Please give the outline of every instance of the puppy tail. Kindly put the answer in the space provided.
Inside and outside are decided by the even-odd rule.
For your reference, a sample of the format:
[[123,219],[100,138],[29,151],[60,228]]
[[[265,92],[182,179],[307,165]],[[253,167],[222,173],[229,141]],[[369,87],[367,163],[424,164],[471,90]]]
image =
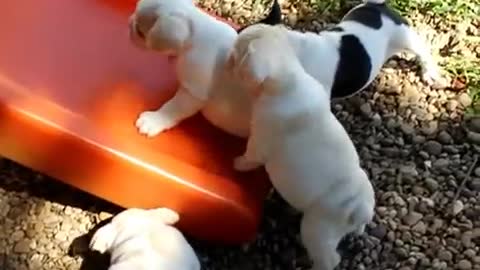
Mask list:
[[282,17],[281,8],[278,2],[278,0],[273,0],[272,6],[269,14],[263,19],[258,22],[259,23],[270,25],[276,25],[281,23],[282,21]]
[[379,4],[385,4],[386,0],[363,0],[364,3]]
[[[266,17],[261,20],[254,23],[251,25],[258,24],[277,25],[282,23],[282,16],[280,4],[279,5],[278,0],[273,0],[272,2],[272,6],[270,12]],[[250,25],[247,25],[237,30],[237,34],[241,32]]]

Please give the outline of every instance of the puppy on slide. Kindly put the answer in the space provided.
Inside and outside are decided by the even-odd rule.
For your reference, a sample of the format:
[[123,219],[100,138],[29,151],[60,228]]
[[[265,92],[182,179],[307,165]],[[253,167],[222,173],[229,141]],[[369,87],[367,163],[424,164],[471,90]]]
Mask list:
[[[435,84],[440,87],[446,87],[446,81],[440,74],[439,68],[433,59],[426,44],[408,24],[408,22],[386,4],[384,0],[364,0],[364,2],[353,8],[346,14],[338,24],[317,34],[309,32],[303,33],[297,31],[289,30],[289,39],[302,65],[308,73],[318,80],[326,89],[332,98],[343,98],[351,96],[365,88],[373,81],[386,61],[395,54],[401,51],[409,51],[415,54],[420,63],[422,80],[429,85]],[[277,23],[264,22],[268,24],[279,24]]]
[[288,31],[280,26],[255,25],[247,28],[239,34],[231,56],[231,68],[245,83],[253,99],[253,108],[250,134],[245,153],[234,160],[234,168],[239,171],[249,171],[264,165],[275,188],[288,203],[303,213],[301,224],[301,235],[302,241],[313,261],[315,270],[332,270],[341,261],[336,249],[342,237],[351,232],[363,233],[365,225],[373,219],[375,202],[374,190],[365,172],[360,166],[359,157],[353,143],[345,130],[330,110],[330,99],[324,87],[304,70],[288,40]]
[[147,210],[132,208],[123,211],[112,219],[112,221],[95,232],[90,243],[90,249],[102,253],[110,252],[111,258],[109,270],[200,270],[200,264],[194,251],[180,231],[173,226],[179,219],[178,214],[170,209],[162,208]]
[[[192,0],[139,0],[135,11],[130,18],[130,38],[138,47],[163,53],[177,56],[176,70],[180,85],[175,95],[157,110],[142,112],[135,123],[141,134],[152,137],[175,126],[185,119],[199,112],[210,122],[221,129],[234,135],[244,137],[248,136],[251,104],[247,94],[239,85],[238,81],[224,70],[229,52],[237,36],[236,30],[226,23],[218,20],[195,6]],[[276,16],[267,16],[269,22],[274,22]]]

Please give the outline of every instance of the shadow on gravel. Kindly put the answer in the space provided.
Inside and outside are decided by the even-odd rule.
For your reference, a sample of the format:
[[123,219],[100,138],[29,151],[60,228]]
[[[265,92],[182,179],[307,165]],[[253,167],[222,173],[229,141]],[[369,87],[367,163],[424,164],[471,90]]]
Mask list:
[[14,264],[11,263],[9,259],[8,255],[2,253],[1,255],[0,253],[0,269],[3,270],[15,270],[17,269]]
[[[0,270],[36,269],[36,264],[30,260],[22,260],[22,256],[37,253],[32,247],[38,245],[32,242],[33,235],[45,232],[37,230],[37,226],[59,226],[58,221],[49,225],[45,223],[52,211],[56,214],[62,214],[56,212],[69,206],[96,214],[103,212],[115,214],[119,212],[121,208],[72,187],[57,180],[31,170],[10,160],[0,159],[0,218],[0,262]],[[57,206],[53,211],[51,206],[46,208],[46,202],[61,205],[60,210]],[[95,224],[101,220],[92,215],[90,223]],[[96,266],[92,268],[81,268],[84,269],[98,269],[99,262],[95,260]],[[19,232],[18,228],[26,228]],[[68,246],[60,248],[66,250]],[[20,235],[17,239],[16,233]],[[8,255],[8,260],[4,259]],[[87,264],[92,260],[87,260]]]

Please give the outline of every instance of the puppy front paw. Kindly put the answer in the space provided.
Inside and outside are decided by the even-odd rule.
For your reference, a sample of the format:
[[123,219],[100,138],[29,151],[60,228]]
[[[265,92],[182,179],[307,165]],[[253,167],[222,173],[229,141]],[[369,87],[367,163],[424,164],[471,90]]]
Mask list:
[[106,225],[97,230],[92,237],[89,244],[89,249],[93,251],[96,251],[102,254],[108,251],[112,245],[114,240],[116,236],[116,232],[115,229],[112,224],[110,224],[110,223]]
[[234,169],[238,171],[244,171],[242,172],[249,171],[259,168],[262,164],[260,163],[248,160],[245,156],[242,155],[235,158],[233,164]]
[[436,67],[428,67],[430,68],[425,68],[422,72],[422,81],[428,85],[438,89],[442,89],[448,87],[448,80],[442,76]]
[[140,134],[144,134],[148,137],[153,137],[164,131],[173,127],[176,124],[168,117],[157,111],[146,111],[141,113],[136,122],[136,126],[138,129]]
[[179,214],[173,210],[171,209],[162,207],[162,208],[153,209],[152,213],[153,212],[155,216],[155,217],[163,223],[168,225],[172,225],[178,222],[180,218]]

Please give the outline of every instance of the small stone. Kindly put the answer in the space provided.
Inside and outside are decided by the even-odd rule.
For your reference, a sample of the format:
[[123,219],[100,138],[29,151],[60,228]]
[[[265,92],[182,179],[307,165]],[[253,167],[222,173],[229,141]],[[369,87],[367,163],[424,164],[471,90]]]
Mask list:
[[474,132],[480,133],[480,117],[476,117],[476,118],[471,119],[468,124],[468,128],[472,130]]
[[435,168],[444,168],[448,166],[450,162],[449,161],[448,159],[441,158],[437,159],[437,160],[433,162],[432,166]]
[[418,176],[418,172],[415,166],[413,165],[404,165],[399,168],[399,172],[407,176],[409,176],[413,177]]
[[468,249],[464,251],[464,255],[468,258],[471,258],[475,257],[476,253],[475,250],[472,249]]
[[480,177],[480,167],[476,167],[478,168],[475,168],[474,173],[475,175]]
[[469,94],[465,93],[463,93],[459,95],[457,99],[460,104],[465,108],[470,106],[472,102],[472,99]]
[[364,103],[360,106],[360,110],[363,115],[367,117],[371,117],[370,116],[372,112],[372,109],[370,104],[367,102],[365,103]]
[[421,135],[416,135],[418,136],[414,136],[413,139],[413,143],[417,144],[421,144],[425,142],[426,140],[425,136]]
[[472,263],[470,261],[463,259],[458,262],[458,269],[463,270],[468,270],[472,269]]
[[480,146],[480,133],[475,132],[471,131],[467,131],[467,139],[471,142],[477,144],[479,144]]
[[453,215],[456,215],[460,213],[464,208],[463,202],[460,200],[456,200],[453,204],[452,211]]
[[16,253],[28,253],[30,250],[30,241],[26,239],[22,240],[21,240],[15,244],[13,251]]
[[400,248],[395,248],[395,250],[394,250],[397,255],[402,259],[404,259],[408,257],[408,253],[406,249],[402,247],[398,247]]
[[370,235],[371,235],[381,240],[385,237],[387,233],[387,229],[385,225],[381,224],[378,224],[376,227],[370,230]]
[[451,99],[453,100],[449,100],[446,105],[447,110],[451,111],[455,111],[457,109],[459,102],[455,100]]
[[421,132],[426,135],[428,136],[433,134],[437,131],[438,127],[438,122],[436,121],[428,121],[428,122],[424,124],[421,128]]
[[471,231],[467,231],[463,233],[460,240],[461,240],[462,245],[466,248],[469,248],[472,244],[473,232]]
[[453,258],[453,254],[448,250],[443,250],[439,251],[438,255],[438,259],[439,259],[446,262],[450,262]]
[[438,182],[435,179],[428,177],[425,179],[425,183],[428,189],[433,192],[437,190],[439,186]]
[[467,184],[469,185],[468,186],[471,190],[476,191],[480,191],[480,180],[479,178],[475,178]]
[[412,230],[415,232],[417,232],[423,235],[424,233],[425,235],[426,231],[427,228],[424,222],[420,221],[412,227]]
[[448,144],[452,143],[453,140],[451,135],[446,131],[442,131],[438,134],[437,139],[438,141],[443,144]]
[[409,225],[407,226],[412,226],[419,222],[423,217],[423,214],[416,212],[413,211],[404,216],[402,220],[404,224]]
[[55,235],[55,239],[61,241],[62,241],[62,242],[67,240],[67,236],[65,232],[59,231],[61,232],[59,232]]
[[23,238],[25,237],[25,233],[22,231],[20,230],[15,232],[11,235],[11,239],[15,242],[16,242],[20,241]]
[[408,135],[412,135],[415,131],[413,126],[406,123],[402,123],[400,126],[400,128],[404,134]]
[[433,140],[428,140],[424,145],[424,150],[428,153],[432,155],[440,155],[442,151],[442,144],[438,142]]

